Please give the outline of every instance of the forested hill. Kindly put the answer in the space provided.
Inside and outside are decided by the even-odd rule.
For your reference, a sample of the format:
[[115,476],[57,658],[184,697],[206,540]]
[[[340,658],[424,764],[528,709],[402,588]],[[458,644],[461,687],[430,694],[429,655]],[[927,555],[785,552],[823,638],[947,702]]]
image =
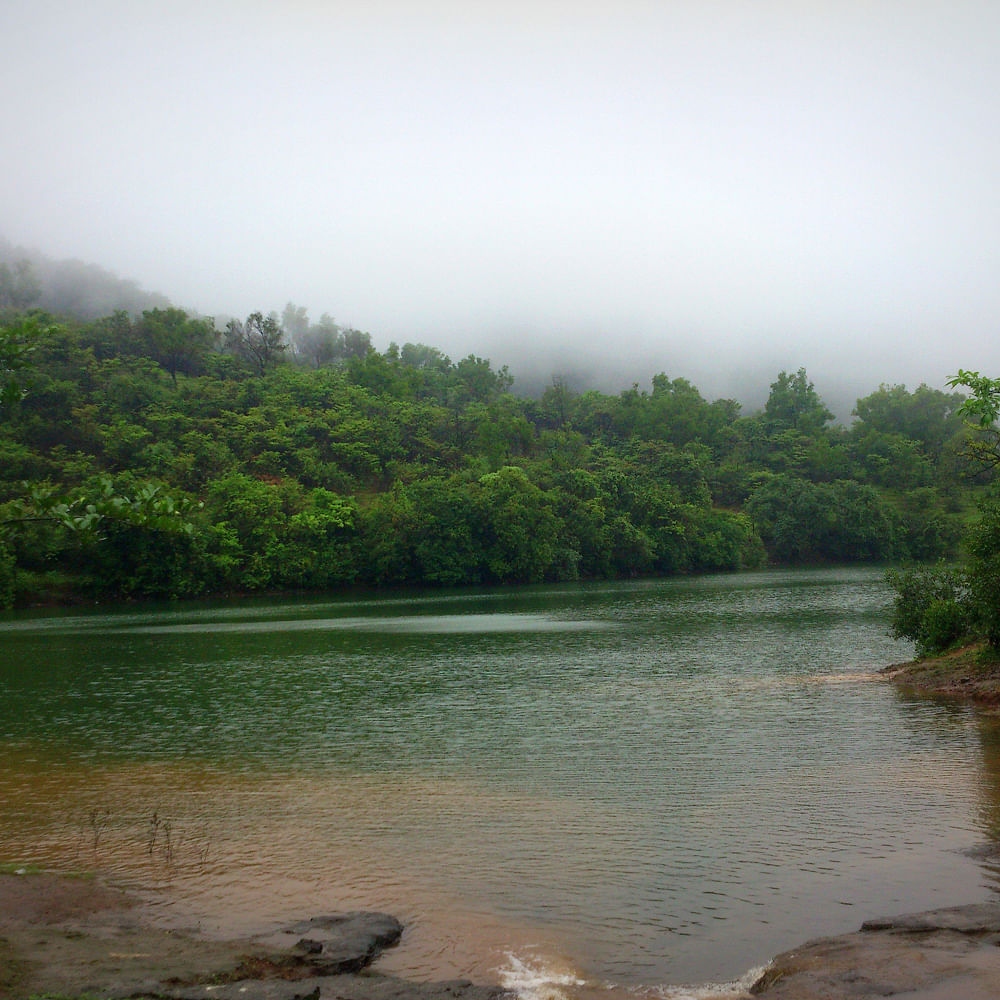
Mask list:
[[927,559],[952,554],[975,486],[959,469],[957,451],[966,432],[957,408],[964,397],[927,388],[880,387],[858,402],[856,423],[837,427],[804,371],[778,374],[763,412],[745,417],[732,400],[707,401],[689,381],[661,374],[618,395],[570,391],[556,379],[537,401],[514,396],[507,371],[473,355],[455,362],[429,346],[409,344],[378,353],[365,334],[287,310],[283,318],[256,313],[222,332],[175,309],[151,309],[135,320],[122,311],[90,322],[7,312],[0,328],[0,375],[5,387],[0,434],[0,598],[11,601],[15,585],[22,600],[52,589],[83,595],[170,595],[389,584],[487,584],[734,569],[764,564]]
[[95,264],[75,259],[54,259],[39,252],[14,245],[0,236],[0,309],[38,307],[50,312],[91,321],[121,308],[134,316],[147,309],[168,307],[171,303],[164,295],[144,290],[135,281],[123,278]]

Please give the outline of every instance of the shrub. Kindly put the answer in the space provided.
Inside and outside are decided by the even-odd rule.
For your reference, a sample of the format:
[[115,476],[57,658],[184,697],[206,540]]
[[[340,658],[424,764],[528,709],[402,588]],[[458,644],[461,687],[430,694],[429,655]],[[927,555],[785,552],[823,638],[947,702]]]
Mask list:
[[938,567],[934,568],[920,567],[901,571],[889,570],[886,579],[895,592],[892,626],[893,637],[910,639],[916,643],[919,655],[927,655],[939,652],[965,635],[970,629],[971,612],[967,577],[962,571]]

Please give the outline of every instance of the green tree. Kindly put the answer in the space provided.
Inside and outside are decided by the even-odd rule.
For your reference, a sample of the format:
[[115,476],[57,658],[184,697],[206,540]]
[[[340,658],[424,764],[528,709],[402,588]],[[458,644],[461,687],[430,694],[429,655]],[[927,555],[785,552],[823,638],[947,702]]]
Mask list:
[[297,320],[293,323],[293,345],[297,355],[305,360],[311,367],[320,368],[343,358],[345,354],[344,335],[342,330],[328,314],[324,313],[317,324],[308,325],[303,329],[302,323]]
[[919,655],[923,656],[938,653],[964,636],[971,626],[968,598],[969,592],[968,579],[962,571],[946,568],[916,567],[904,570],[889,570],[885,577],[895,592],[891,624],[893,637],[914,640]]
[[171,307],[144,311],[140,325],[140,335],[144,338],[153,359],[171,375],[172,382],[176,385],[178,371],[193,374],[214,339],[214,325],[208,321],[191,318],[181,309]]
[[284,338],[284,332],[275,316],[264,317],[260,311],[249,314],[245,322],[234,319],[227,324],[225,339],[226,349],[249,363],[256,374],[262,375],[279,361],[287,347]]
[[769,397],[765,406],[765,423],[771,431],[794,429],[809,434],[817,433],[833,420],[833,414],[822,402],[804,368],[800,368],[794,375],[782,371],[771,385]]
[[990,645],[996,649],[1000,649],[1000,503],[986,503],[981,509],[981,518],[969,531],[967,541],[970,556],[967,574],[969,593],[975,619]]
[[19,317],[0,327],[0,414],[6,413],[22,399],[27,387],[27,372],[31,357],[43,337],[54,332],[56,328],[45,324],[37,317]]
[[1000,430],[996,427],[1000,416],[1000,379],[992,379],[975,372],[961,370],[947,382],[951,386],[963,386],[969,388],[973,395],[962,404],[961,411],[967,422],[976,431],[976,435],[969,443],[966,450],[969,458],[982,468],[992,470],[1000,467]]
[[558,547],[558,523],[545,493],[529,480],[523,469],[512,466],[506,466],[479,479],[484,554],[489,573],[499,582],[535,582],[543,580],[556,558]]
[[887,435],[894,435],[919,443],[925,454],[937,456],[961,428],[960,412],[965,398],[961,393],[945,393],[922,384],[911,394],[904,385],[887,386],[883,384],[876,392],[859,399],[853,412],[858,418],[857,430],[862,434],[872,431]]

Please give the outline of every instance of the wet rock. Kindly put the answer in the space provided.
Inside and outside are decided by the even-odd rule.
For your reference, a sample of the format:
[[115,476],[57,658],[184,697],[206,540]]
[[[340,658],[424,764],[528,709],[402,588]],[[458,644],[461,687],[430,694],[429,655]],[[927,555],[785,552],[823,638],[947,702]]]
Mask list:
[[402,935],[403,926],[397,919],[387,914],[374,912],[351,912],[321,916],[298,922],[274,934],[254,939],[260,945],[269,951],[288,953],[296,961],[307,966],[313,975],[326,976],[360,971],[370,965],[385,948],[395,945]]
[[750,993],[771,1000],[865,1000],[898,996],[916,1000],[993,1000],[1000,994],[1000,904],[975,904],[867,921],[859,932],[810,942],[776,957]]
[[921,934],[939,931],[951,931],[968,935],[980,935],[1000,933],[1000,904],[989,903],[937,909],[915,914],[873,919],[862,923],[862,931],[894,931],[904,933]]
[[297,951],[301,951],[308,954],[317,954],[323,951],[323,944],[317,940],[302,938],[294,946]]
[[466,982],[416,983],[389,976],[370,974],[361,976],[349,975],[316,978],[291,982],[276,979],[262,980],[243,980],[222,985],[179,987],[163,991],[158,995],[175,1000],[513,1000],[513,995],[498,987],[476,986]]

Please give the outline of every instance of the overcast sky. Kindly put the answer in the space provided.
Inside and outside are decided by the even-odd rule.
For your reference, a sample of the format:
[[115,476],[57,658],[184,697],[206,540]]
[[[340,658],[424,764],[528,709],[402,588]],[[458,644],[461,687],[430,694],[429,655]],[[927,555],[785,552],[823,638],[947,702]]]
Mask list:
[[473,351],[503,363],[536,351],[541,372],[578,369],[581,355],[596,363],[603,379],[646,382],[654,371],[690,377],[709,395],[748,393],[747,384],[805,364],[821,392],[841,384],[869,390],[883,381],[938,384],[959,366],[1000,373],[1000,3],[965,0],[660,0],[427,2],[198,0],[0,0],[0,236],[54,255],[97,262],[207,314],[279,309],[289,300],[371,332],[376,346],[422,340],[457,356]]

